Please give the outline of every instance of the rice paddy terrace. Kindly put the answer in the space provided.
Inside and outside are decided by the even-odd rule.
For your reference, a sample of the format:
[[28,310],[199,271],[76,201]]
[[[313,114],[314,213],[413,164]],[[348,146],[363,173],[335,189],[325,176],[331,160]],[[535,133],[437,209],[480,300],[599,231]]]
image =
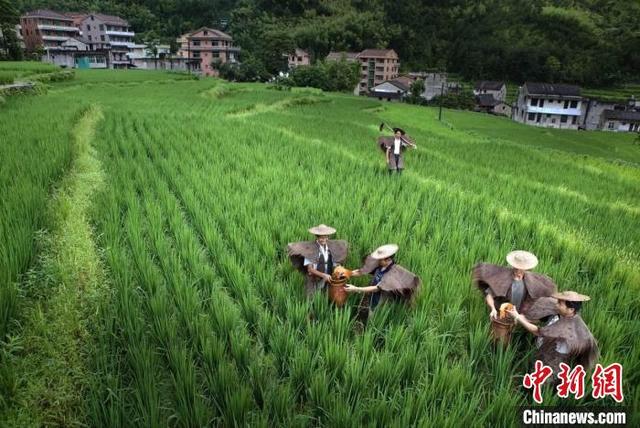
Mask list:
[[[470,268],[479,261],[501,263],[511,249],[529,249],[541,259],[538,269],[555,279],[561,290],[572,289],[592,296],[582,315],[600,344],[602,364],[622,363],[625,401],[637,425],[640,405],[640,147],[632,135],[547,130],[527,127],[500,118],[447,110],[439,123],[436,110],[309,90],[277,91],[258,84],[232,84],[158,72],[79,72],[74,80],[50,85],[47,95],[8,98],[0,107],[0,425],[15,426],[457,426],[517,426],[517,407],[532,402],[530,391],[522,389],[522,376],[531,369],[533,337],[520,330],[508,350],[495,350],[488,339],[488,311],[470,282]],[[380,308],[362,333],[354,329],[355,295],[343,310],[332,309],[323,298],[306,301],[301,276],[293,270],[284,250],[288,242],[306,239],[306,228],[321,222],[332,225],[351,245],[347,266],[354,269],[373,248],[392,241],[400,246],[397,261],[422,277],[423,287],[413,310],[391,305]],[[389,176],[375,141],[381,120],[406,129],[420,147],[406,155],[407,170],[400,176]],[[545,390],[545,404],[613,404],[612,399],[592,400],[563,400]]]

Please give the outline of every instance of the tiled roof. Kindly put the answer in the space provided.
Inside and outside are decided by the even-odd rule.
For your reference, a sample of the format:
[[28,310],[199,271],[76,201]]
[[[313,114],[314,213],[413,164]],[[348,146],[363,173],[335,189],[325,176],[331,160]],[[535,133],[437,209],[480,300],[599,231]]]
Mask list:
[[365,49],[357,55],[361,58],[363,57],[368,58],[384,58],[391,57],[398,58],[397,53],[392,49]]
[[504,84],[504,82],[500,81],[478,81],[475,86],[476,91],[485,90],[490,90],[497,91],[501,90],[501,89]]
[[561,84],[542,83],[538,83],[526,82],[525,85],[529,94],[544,95],[566,96],[570,96],[579,97],[581,92],[580,87],[575,85]]
[[615,120],[636,121],[640,121],[640,112],[634,111],[609,110],[608,110],[604,110],[604,117],[606,121],[611,119]]
[[44,18],[62,20],[68,21],[72,21],[71,18],[62,14],[51,10],[43,9],[31,11],[21,16],[24,18]]

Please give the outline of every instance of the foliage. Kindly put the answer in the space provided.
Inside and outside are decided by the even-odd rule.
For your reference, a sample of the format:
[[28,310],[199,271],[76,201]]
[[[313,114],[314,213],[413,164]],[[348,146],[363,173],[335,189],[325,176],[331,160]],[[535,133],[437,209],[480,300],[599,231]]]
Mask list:
[[290,80],[294,86],[319,88],[325,91],[331,91],[352,92],[359,80],[359,65],[355,63],[351,63],[344,60],[338,61],[327,61],[319,62],[313,65],[305,66],[296,66],[290,73]]
[[130,21],[137,33],[155,32],[163,42],[175,42],[176,36],[203,26],[212,26],[230,32],[239,46],[271,74],[285,70],[283,55],[298,47],[310,51],[313,61],[322,60],[332,50],[360,51],[365,48],[390,47],[398,52],[403,70],[420,70],[435,68],[460,73],[466,80],[503,79],[521,84],[528,80],[575,83],[590,86],[605,86],[635,79],[640,72],[640,2],[599,0],[567,1],[546,0],[534,2],[527,0],[445,0],[430,2],[418,0],[322,1],[288,0],[283,2],[270,0],[166,0],[159,2],[144,0],[17,0],[17,7],[22,11],[47,6],[61,11],[98,10],[121,15]]
[[473,110],[476,105],[475,98],[472,92],[468,91],[450,91],[442,96],[436,96],[426,104],[436,106],[441,105],[446,108],[465,110]]

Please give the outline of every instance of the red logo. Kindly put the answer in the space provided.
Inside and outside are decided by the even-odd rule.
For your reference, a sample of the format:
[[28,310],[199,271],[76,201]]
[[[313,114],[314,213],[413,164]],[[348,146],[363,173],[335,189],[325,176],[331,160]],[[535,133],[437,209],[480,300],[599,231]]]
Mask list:
[[621,364],[617,363],[614,363],[604,368],[599,364],[597,364],[592,377],[592,388],[593,386],[592,396],[594,399],[603,398],[610,395],[616,402],[623,402],[622,381],[622,373],[623,369]]
[[572,370],[566,363],[560,363],[561,370],[557,377],[562,381],[557,387],[557,395],[562,398],[567,398],[570,394],[574,394],[574,399],[581,399],[584,395],[584,383],[586,372],[581,364],[579,365]]
[[541,385],[552,375],[553,371],[550,366],[545,366],[541,360],[537,360],[535,364],[535,371],[530,374],[526,374],[523,379],[523,386],[528,389],[533,388],[533,398],[538,404],[542,403]]

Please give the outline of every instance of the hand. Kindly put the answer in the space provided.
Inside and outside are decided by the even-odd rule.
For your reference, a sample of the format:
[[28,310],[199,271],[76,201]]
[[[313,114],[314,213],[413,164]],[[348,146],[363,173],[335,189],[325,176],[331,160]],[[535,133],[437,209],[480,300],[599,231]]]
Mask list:
[[347,293],[351,293],[358,292],[359,290],[359,288],[351,284],[346,284],[344,288]]
[[515,319],[517,320],[517,318],[519,314],[516,308],[514,307],[506,312],[510,313],[508,314],[511,316]]
[[330,274],[324,274],[323,277],[327,282],[331,282],[331,280],[332,278]]
[[496,309],[495,308],[491,310],[490,315],[490,319],[493,320],[497,319],[498,315],[498,313]]
[[353,277],[357,277],[362,275],[361,271],[359,270],[361,269],[354,269],[356,270],[352,270],[351,275]]

